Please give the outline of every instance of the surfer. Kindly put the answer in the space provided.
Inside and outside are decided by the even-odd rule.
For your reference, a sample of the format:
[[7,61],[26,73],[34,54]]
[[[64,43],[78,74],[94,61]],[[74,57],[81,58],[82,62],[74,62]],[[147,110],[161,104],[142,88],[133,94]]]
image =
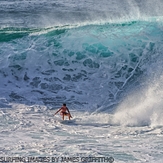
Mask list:
[[64,116],[68,116],[70,121],[70,117],[71,119],[72,117],[68,108],[67,109],[65,102],[62,107],[53,115],[55,115],[59,112],[60,112],[60,116],[61,114],[63,120],[64,120]]

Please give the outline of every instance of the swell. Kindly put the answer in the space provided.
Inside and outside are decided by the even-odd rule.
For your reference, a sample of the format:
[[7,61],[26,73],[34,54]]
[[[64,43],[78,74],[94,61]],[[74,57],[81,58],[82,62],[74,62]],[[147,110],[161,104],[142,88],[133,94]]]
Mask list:
[[162,23],[154,21],[130,21],[132,22],[127,22],[107,24],[96,24],[80,26],[63,26],[59,27],[34,29],[30,28],[4,28],[0,30],[1,42],[0,46],[1,64],[0,68],[1,84],[1,91],[7,99],[19,101],[42,102],[45,104],[55,104],[64,101],[68,103],[72,103],[78,106],[84,106],[104,110],[116,104],[126,96],[128,91],[134,91],[137,87],[141,87],[149,77],[150,72],[154,72],[157,73],[158,63],[162,58]]

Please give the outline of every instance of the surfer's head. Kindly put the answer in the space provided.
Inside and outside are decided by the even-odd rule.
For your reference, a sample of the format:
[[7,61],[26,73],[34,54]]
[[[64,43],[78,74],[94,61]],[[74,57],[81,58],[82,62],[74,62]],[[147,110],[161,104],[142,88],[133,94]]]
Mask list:
[[63,102],[63,106],[66,106],[65,102],[64,104]]

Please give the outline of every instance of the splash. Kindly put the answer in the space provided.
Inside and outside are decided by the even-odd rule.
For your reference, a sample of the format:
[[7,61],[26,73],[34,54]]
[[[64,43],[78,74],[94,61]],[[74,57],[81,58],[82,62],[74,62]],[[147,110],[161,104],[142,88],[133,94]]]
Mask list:
[[113,123],[126,126],[152,126],[150,127],[162,126],[163,124],[162,115],[163,117],[163,100],[162,102],[163,94],[163,86],[162,81],[163,77],[161,74],[161,76],[157,78],[152,82],[148,83],[148,85],[144,88],[138,91],[138,90],[128,96],[119,106],[114,114]]

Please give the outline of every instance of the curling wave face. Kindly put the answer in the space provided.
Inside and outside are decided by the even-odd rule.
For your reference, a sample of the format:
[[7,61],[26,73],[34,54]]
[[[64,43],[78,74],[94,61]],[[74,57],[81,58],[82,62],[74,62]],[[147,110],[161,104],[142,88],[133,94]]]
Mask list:
[[117,103],[129,92],[141,87],[144,84],[151,79],[151,74],[160,72],[160,66],[162,63],[162,37],[163,33],[162,22],[155,19],[154,20],[144,21],[134,21],[121,23],[97,24],[81,26],[61,26],[50,28],[2,28],[0,31],[0,54],[1,58],[0,63],[0,78],[1,92],[7,97],[12,100],[21,101],[23,100],[33,102],[40,101],[46,104],[58,103],[63,101],[79,105],[90,105],[96,108],[105,109]]

